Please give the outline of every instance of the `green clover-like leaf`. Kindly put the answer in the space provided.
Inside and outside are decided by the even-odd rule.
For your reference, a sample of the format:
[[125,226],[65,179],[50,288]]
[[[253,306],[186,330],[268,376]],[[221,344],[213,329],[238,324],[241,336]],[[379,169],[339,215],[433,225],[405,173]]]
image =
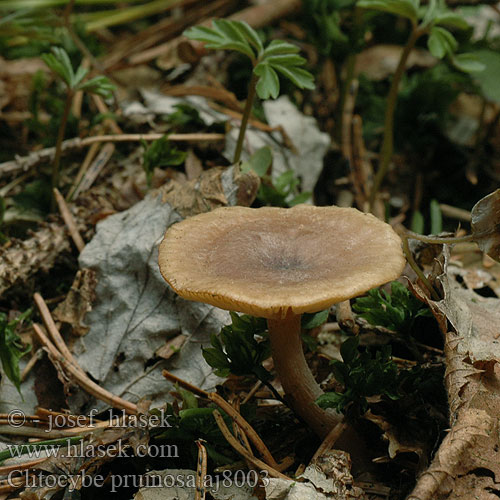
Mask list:
[[256,88],[257,95],[262,99],[267,99],[270,97],[274,99],[278,97],[280,88],[279,78],[275,70],[271,66],[269,63],[264,62],[259,64],[254,68],[254,73],[260,77],[257,83]]
[[438,26],[434,26],[431,30],[431,32],[427,42],[428,47],[431,54],[438,58],[442,58],[446,55],[451,54],[455,51],[458,46],[458,43],[454,37],[449,31],[444,28]]
[[414,2],[410,0],[360,0],[357,4],[358,7],[385,12],[404,17],[409,19],[414,23],[416,23],[418,19],[418,5]]

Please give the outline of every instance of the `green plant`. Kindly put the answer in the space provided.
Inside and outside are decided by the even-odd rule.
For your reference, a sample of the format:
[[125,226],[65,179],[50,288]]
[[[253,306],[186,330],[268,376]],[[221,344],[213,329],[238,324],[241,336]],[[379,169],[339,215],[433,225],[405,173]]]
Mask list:
[[391,330],[403,336],[409,336],[412,332],[415,320],[419,317],[431,317],[431,310],[423,303],[414,297],[408,289],[401,283],[394,280],[391,284],[391,293],[378,289],[373,289],[368,292],[367,296],[355,299],[353,306],[353,310],[372,325],[382,326]]
[[252,64],[253,68],[234,157],[234,164],[240,160],[245,132],[250,115],[255,95],[262,99],[275,98],[279,95],[280,87],[278,73],[288,79],[298,87],[302,89],[314,89],[313,76],[303,68],[306,60],[298,55],[299,50],[297,46],[281,40],[273,40],[265,47],[256,31],[245,22],[220,19],[212,22],[212,28],[197,26],[188,29],[184,33],[188,38],[204,42],[208,49],[234,50],[248,56]]
[[359,336],[353,336],[342,343],[340,351],[343,361],[335,360],[330,362],[335,379],[344,386],[344,392],[328,392],[320,396],[316,402],[321,408],[333,408],[340,412],[345,413],[349,408],[354,414],[361,415],[365,413],[368,407],[367,398],[376,395],[384,395],[392,399],[398,399],[397,388],[398,369],[396,365],[391,358],[391,346],[384,346],[373,355],[367,350],[361,353],[358,348],[359,342]]
[[32,314],[30,308],[13,320],[9,321],[5,313],[0,313],[0,358],[2,363],[2,367],[5,374],[15,386],[20,394],[20,388],[21,380],[19,366],[19,362],[22,357],[30,351],[31,346],[23,347],[20,338],[15,331],[18,324],[26,320]]
[[185,160],[187,153],[178,149],[169,141],[167,136],[164,136],[154,141],[149,146],[143,139],[141,143],[145,150],[143,156],[143,168],[146,174],[147,185],[150,189],[155,167],[176,166],[181,165]]
[[235,375],[254,375],[264,383],[268,383],[272,375],[262,366],[262,362],[270,356],[270,344],[268,339],[266,319],[230,312],[232,324],[222,328],[219,334],[211,334],[211,347],[203,349],[203,355],[208,364],[213,368],[218,376],[226,377],[231,373]]
[[[88,72],[83,66],[79,66],[75,73],[70,59],[66,51],[62,48],[58,47],[53,47],[51,53],[43,54],[42,58],[48,67],[59,77],[66,87],[66,97],[62,116],[58,132],[52,169],[52,189],[59,187],[59,169],[62,150],[62,145],[73,98],[77,91],[82,91],[99,95],[106,98],[110,97],[115,88],[108,78],[101,76],[97,76],[88,80],[84,80]],[[55,200],[52,196],[52,210],[55,206]]]
[[297,193],[297,189],[300,182],[296,177],[292,170],[288,170],[280,174],[274,181],[269,172],[272,161],[272,153],[270,147],[266,146],[256,151],[248,160],[242,163],[241,168],[241,172],[252,170],[260,177],[261,181],[257,195],[257,198],[262,204],[283,207],[291,207],[298,204],[303,203],[310,199],[312,193],[308,192]]
[[408,58],[418,39],[424,35],[428,36],[427,45],[430,52],[436,57],[441,59],[448,56],[457,68],[466,72],[482,71],[483,67],[471,54],[454,55],[458,47],[458,42],[448,28],[463,30],[470,28],[463,17],[449,10],[443,0],[431,0],[427,6],[421,7],[418,0],[358,0],[357,7],[390,13],[408,19],[411,25],[410,35],[405,46],[392,79],[386,105],[383,138],[380,151],[379,166],[374,180],[370,197],[370,204],[372,208],[377,193],[388,169],[393,154],[394,130],[394,117],[400,82],[404,74]]

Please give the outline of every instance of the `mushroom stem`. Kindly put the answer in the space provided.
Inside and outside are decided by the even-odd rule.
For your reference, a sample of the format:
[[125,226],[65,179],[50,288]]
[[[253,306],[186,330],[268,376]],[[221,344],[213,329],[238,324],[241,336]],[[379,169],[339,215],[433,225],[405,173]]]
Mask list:
[[333,427],[341,421],[342,417],[333,413],[328,412],[320,408],[315,402],[323,392],[314,378],[307,364],[303,351],[301,337],[301,316],[290,313],[283,319],[267,319],[272,353],[275,369],[279,377],[284,390],[286,399],[291,408],[307,423],[318,436],[324,438]]

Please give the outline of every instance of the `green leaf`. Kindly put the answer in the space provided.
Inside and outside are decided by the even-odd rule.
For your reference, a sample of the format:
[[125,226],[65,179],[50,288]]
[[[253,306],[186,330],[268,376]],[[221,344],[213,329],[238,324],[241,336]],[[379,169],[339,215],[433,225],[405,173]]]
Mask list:
[[168,166],[174,166],[181,165],[185,160],[187,153],[177,149],[168,139],[166,135],[152,142],[149,146],[143,141],[142,144],[145,149],[143,156],[143,168],[145,172],[148,185],[150,188],[154,170],[153,169]]
[[411,225],[411,230],[416,233],[421,234],[425,233],[424,232],[424,218],[421,212],[417,210],[415,210],[412,216]]
[[264,58],[272,55],[293,54],[298,53],[300,49],[296,45],[280,40],[274,40],[264,49]]
[[348,337],[348,339],[342,343],[340,350],[341,355],[344,363],[349,364],[354,360],[358,353],[359,336]]
[[431,234],[438,234],[442,232],[442,215],[439,203],[433,198],[430,203],[430,210],[431,230]]
[[267,172],[271,164],[272,160],[272,152],[270,146],[264,146],[258,150],[251,156],[249,160],[241,165],[241,171],[244,173],[253,170],[258,176],[262,178]]
[[105,98],[110,98],[112,95],[112,93],[116,88],[107,77],[103,76],[97,76],[89,80],[78,85],[77,88],[80,90],[99,95]]
[[[463,53],[458,55],[457,55],[452,58],[452,64],[458,69],[466,73],[488,73],[484,70],[488,68],[475,54],[471,53]],[[496,86],[498,89],[498,80]]]
[[[473,74],[473,78],[478,84],[485,98],[500,104],[500,86],[498,82],[500,81],[500,54],[498,51],[488,50],[482,50],[471,53],[475,58],[475,60],[484,65],[484,70]],[[455,59],[463,57],[463,55],[455,56]]]
[[303,329],[311,329],[316,328],[321,325],[325,323],[328,318],[329,314],[329,310],[328,309],[315,313],[306,313],[302,315],[301,321],[301,325]]
[[254,69],[255,74],[260,77],[257,83],[256,88],[257,95],[262,99],[267,99],[270,97],[274,99],[278,97],[280,88],[279,78],[278,77],[275,70],[268,64],[264,62],[260,62]]
[[357,4],[358,7],[390,13],[410,19],[412,22],[416,23],[418,19],[418,10],[415,4],[410,0],[360,0]]
[[72,88],[74,74],[69,57],[64,49],[57,47],[52,48],[52,53],[46,54],[42,54],[41,57],[46,64],[54,73],[60,77],[69,88]]
[[311,89],[311,90],[315,88],[314,79],[313,75],[306,70],[301,68],[293,67],[288,67],[280,65],[273,65],[273,68],[280,72],[282,74],[298,87],[302,89]]
[[265,56],[262,60],[272,65],[295,66],[302,66],[306,63],[306,59],[301,56],[297,54],[279,54],[277,55],[273,55]]
[[262,53],[264,49],[262,42],[257,32],[249,25],[246,22],[240,21],[235,23],[235,27],[245,34],[245,36],[248,41],[256,50],[258,54]]
[[302,192],[296,196],[291,199],[288,203],[289,207],[292,207],[302,203],[304,203],[311,199],[312,193],[310,192]]
[[238,21],[234,21],[219,19],[212,22],[213,29],[203,26],[196,26],[185,30],[183,34],[188,38],[204,42],[207,48],[218,50],[234,50],[243,53],[253,60],[255,59],[256,55],[253,50],[251,44],[255,43],[253,37],[249,40],[246,35],[248,30],[240,26]]
[[436,57],[441,59],[446,55],[451,54],[455,51],[458,46],[458,43],[454,37],[449,31],[442,27],[434,26],[431,30],[430,37],[429,35],[427,43],[430,53]]
[[440,13],[434,17],[434,24],[457,29],[466,30],[470,28],[470,27],[466,20],[458,14],[451,12],[445,12]]
[[2,367],[5,374],[15,386],[20,394],[20,388],[21,380],[19,366],[19,362],[22,357],[30,351],[31,346],[23,348],[20,337],[15,332],[16,326],[30,316],[32,311],[29,309],[15,319],[9,322],[5,313],[0,313],[0,358],[2,363]]

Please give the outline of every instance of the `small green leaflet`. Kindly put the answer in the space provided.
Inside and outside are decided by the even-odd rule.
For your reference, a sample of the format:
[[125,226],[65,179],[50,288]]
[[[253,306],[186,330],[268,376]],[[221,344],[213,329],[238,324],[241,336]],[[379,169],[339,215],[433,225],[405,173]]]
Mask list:
[[292,44],[279,40],[274,40],[264,47],[257,32],[245,22],[221,19],[212,21],[212,28],[201,26],[192,27],[185,31],[184,35],[191,39],[204,42],[207,48],[222,50],[234,50],[248,56],[251,60],[254,67],[254,74],[258,77],[256,92],[261,99],[277,98],[281,89],[278,72],[301,89],[314,89],[314,80],[312,74],[303,68],[306,62],[304,58],[298,55],[299,48]]
[[42,54],[42,59],[51,70],[62,79],[68,88],[74,91],[81,90],[108,98],[112,95],[112,91],[116,88],[107,77],[101,76],[97,76],[85,82],[84,79],[89,71],[81,66],[74,72],[69,56],[63,48],[57,47],[52,47],[52,53]]

